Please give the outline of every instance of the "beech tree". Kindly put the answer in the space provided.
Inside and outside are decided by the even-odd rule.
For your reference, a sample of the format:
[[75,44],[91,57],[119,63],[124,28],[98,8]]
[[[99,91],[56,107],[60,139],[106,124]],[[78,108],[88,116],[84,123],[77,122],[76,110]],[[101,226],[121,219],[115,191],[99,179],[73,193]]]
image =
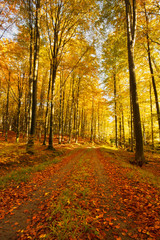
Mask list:
[[136,140],[136,145],[135,162],[137,165],[142,166],[145,162],[143,146],[143,141],[141,123],[139,107],[137,91],[136,78],[135,70],[134,57],[134,49],[136,34],[136,0],[125,0],[126,14],[127,32],[127,36],[128,56],[129,71],[130,81],[130,88],[131,100],[133,108],[133,109],[134,131]]

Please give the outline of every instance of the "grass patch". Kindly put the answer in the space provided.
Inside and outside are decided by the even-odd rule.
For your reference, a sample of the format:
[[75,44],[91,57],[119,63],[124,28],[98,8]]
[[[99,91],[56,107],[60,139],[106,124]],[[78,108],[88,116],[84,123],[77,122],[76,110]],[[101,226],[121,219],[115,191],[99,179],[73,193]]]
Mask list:
[[61,240],[68,239],[82,239],[87,234],[92,232],[95,236],[98,234],[95,227],[85,220],[91,215],[90,211],[88,207],[88,203],[90,195],[90,189],[89,185],[90,175],[88,172],[88,168],[90,168],[89,163],[89,159],[85,159],[84,155],[76,164],[76,170],[72,173],[70,181],[67,184],[68,188],[63,190],[60,194],[58,198],[53,200],[51,207],[51,216],[48,218],[50,231],[48,239],[57,239]]
[[9,173],[4,176],[0,177],[0,187],[1,189],[4,188],[11,182],[15,183],[26,182],[31,178],[31,174],[36,172],[44,170],[44,169],[52,164],[55,164],[61,160],[55,159],[53,160],[49,160],[45,162],[43,162],[39,164],[29,167],[21,168],[20,170],[16,170]]
[[[58,200],[58,202],[54,202],[51,207],[52,208],[52,212],[51,216],[49,220],[51,222],[50,227],[50,238],[53,239],[57,239],[61,240],[73,238],[71,239],[77,239],[80,235],[84,234],[84,235],[88,232],[94,231],[93,227],[89,224],[86,221],[87,216],[89,215],[89,211],[87,208],[87,203],[84,202],[84,196],[80,190],[79,192],[77,188],[73,190],[69,189],[64,190],[60,196]],[[89,190],[84,190],[85,194]]]
[[136,177],[138,173],[139,176],[139,179],[138,180],[143,182],[152,184],[155,187],[160,189],[160,177],[156,176],[152,173],[146,170],[142,169],[141,169],[137,167],[137,168],[132,169],[132,171],[128,173],[127,172],[127,177],[131,179],[135,179],[135,175]]

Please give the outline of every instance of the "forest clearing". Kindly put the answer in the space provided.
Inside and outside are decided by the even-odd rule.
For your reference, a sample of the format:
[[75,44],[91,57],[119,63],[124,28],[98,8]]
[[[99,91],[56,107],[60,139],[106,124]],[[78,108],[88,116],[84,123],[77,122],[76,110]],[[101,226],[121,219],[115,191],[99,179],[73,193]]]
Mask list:
[[116,149],[107,145],[93,144],[82,141],[78,144],[73,143],[60,145],[56,143],[56,138],[54,143],[56,151],[49,150],[44,146],[37,142],[35,146],[36,154],[32,155],[26,153],[25,147],[25,143],[15,143],[16,135],[12,133],[9,143],[5,143],[1,138],[0,146],[1,150],[0,167],[1,165],[0,192],[1,200],[0,240],[15,239],[88,239],[149,239],[159,239],[160,231],[160,155],[156,153],[146,152],[145,155],[148,163],[141,168],[137,166],[133,166],[128,161],[135,157],[133,153]]

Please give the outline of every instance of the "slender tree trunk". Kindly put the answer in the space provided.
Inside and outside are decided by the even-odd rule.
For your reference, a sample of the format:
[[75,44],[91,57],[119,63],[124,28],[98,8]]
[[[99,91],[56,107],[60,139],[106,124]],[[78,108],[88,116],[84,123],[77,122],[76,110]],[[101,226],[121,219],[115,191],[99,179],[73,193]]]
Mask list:
[[144,156],[142,132],[140,115],[138,99],[137,91],[136,78],[135,72],[134,55],[135,33],[136,35],[136,0],[125,0],[126,10],[127,33],[128,45],[128,60],[129,66],[130,86],[130,91],[133,108],[134,131],[135,135],[136,143],[135,164],[141,166],[144,164],[145,160]]
[[74,87],[75,83],[75,78],[73,75],[72,88],[72,95],[71,108],[70,112],[69,127],[69,144],[71,142],[72,134],[72,128],[73,126],[72,127],[73,121],[73,109],[74,111],[73,107],[74,109],[75,99],[75,85]]
[[84,138],[84,109],[82,107],[81,114],[81,137]]
[[98,102],[98,141],[100,141],[100,102]]
[[[18,101],[17,116],[17,131],[16,138],[16,142],[19,143],[19,139],[20,125],[20,117],[21,105],[21,101],[22,93],[20,87],[21,89],[20,84],[18,81],[18,89],[19,94]],[[19,81],[21,80],[17,80]]]
[[125,149],[125,130],[124,119],[124,115],[123,106],[122,108],[122,124],[123,138],[123,145]]
[[62,124],[61,122],[62,126],[62,142],[64,142],[64,111],[65,97],[65,86],[64,84],[63,91],[62,104]]
[[[53,124],[54,108],[54,87],[56,78],[56,74],[57,70],[56,64],[54,64],[53,67],[51,82],[51,102],[50,117],[50,122],[49,137],[49,143],[48,148],[52,150],[55,150],[53,146]],[[54,60],[53,62],[55,62]]]
[[[21,105],[22,91],[22,86],[23,88],[21,80],[21,76],[19,76],[18,83],[18,92],[19,94],[18,101],[17,116],[17,129],[16,140],[17,144],[19,142],[20,128],[20,113]],[[23,83],[24,81],[24,75],[23,77]]]
[[122,127],[121,120],[121,116],[119,116],[119,145],[121,148],[122,144]]
[[6,114],[5,110],[6,108],[5,107],[5,103],[3,101],[3,119],[2,117],[3,121],[3,123],[2,121],[3,125],[2,136],[4,136],[5,130],[5,118]]
[[153,113],[152,100],[152,94],[151,83],[150,86],[150,107],[151,121],[151,132],[152,146],[153,151],[154,149],[154,137],[153,124]]
[[94,126],[94,95],[92,98],[92,110],[91,123],[91,134],[90,141],[93,142]]
[[131,128],[130,136],[130,149],[132,153],[134,150],[134,146],[133,148],[134,143],[134,139],[133,124],[133,110],[131,96],[130,97],[130,130]]
[[27,132],[28,128],[28,93],[25,89],[25,120],[24,133],[22,134],[25,134],[26,132],[26,137],[28,137]]
[[62,91],[63,77],[63,71],[60,76],[60,89],[59,104],[59,134],[58,132],[59,138],[58,143],[61,144],[62,140]]
[[28,10],[29,14],[29,23],[30,39],[30,43],[29,50],[30,48],[29,61],[29,86],[28,103],[28,111],[27,124],[26,133],[28,139],[29,135],[31,128],[31,124],[32,108],[32,96],[33,92],[32,94],[33,84],[33,63],[32,65],[33,57],[33,13],[32,4],[32,0],[29,0],[28,4],[29,4]]
[[7,86],[7,98],[6,107],[6,111],[5,126],[5,141],[9,140],[8,139],[8,135],[9,123],[9,101],[10,87],[10,76],[11,74],[9,70],[8,88]]
[[75,142],[78,143],[79,128],[79,99],[80,85],[81,78],[79,76],[78,83],[77,95],[77,99],[76,114],[76,131]]
[[45,115],[44,131],[44,136],[43,145],[46,145],[47,129],[48,121],[48,117],[49,103],[50,90],[51,86],[51,78],[52,70],[52,66],[51,64],[50,69],[49,82],[48,86],[47,99],[47,103]]
[[144,145],[146,145],[146,138],[145,125],[144,118],[143,121],[143,137]]
[[116,83],[116,74],[114,74],[114,103],[115,117],[115,145],[117,149],[118,145],[118,136],[117,121],[117,98],[116,94],[117,96]]
[[33,72],[33,89],[32,106],[32,114],[31,129],[31,133],[32,137],[34,137],[36,128],[36,122],[37,104],[37,86],[38,74],[38,70],[39,52],[39,42],[40,38],[39,33],[39,14],[38,14],[40,6],[40,0],[37,0],[36,5],[36,17],[35,34],[35,38],[34,55]]
[[93,137],[95,143],[96,140],[96,133],[97,119],[95,114],[94,119],[94,132]]
[[65,117],[64,126],[65,134],[69,136],[69,123],[70,119],[69,115],[70,101],[71,89],[71,85],[70,83],[70,87],[67,101],[65,113]]
[[21,104],[21,100],[20,96],[18,100],[18,104],[17,117],[17,131],[16,138],[16,142],[19,143],[20,127],[20,112]]
[[145,9],[146,25],[146,29],[147,29],[146,33],[147,43],[147,47],[148,59],[149,67],[151,75],[153,89],[154,91],[155,101],[157,113],[157,117],[159,129],[159,141],[160,139],[160,112],[159,105],[158,96],[155,80],[154,72],[152,64],[151,55],[150,45],[149,34],[148,21],[149,23],[148,16],[146,11],[146,7]]
[[43,119],[44,107],[45,91],[45,84],[48,71],[49,70],[47,70],[44,75],[42,79],[41,91],[40,98],[40,102],[38,114],[38,129],[39,133],[38,131],[39,142],[41,142],[42,133],[43,125]]
[[39,43],[40,39],[39,32],[39,16],[40,4],[40,0],[36,0],[36,9],[35,26],[35,32],[34,49],[34,53],[33,70],[33,86],[32,103],[32,113],[31,124],[31,128],[28,142],[27,147],[27,152],[33,154],[34,152],[33,146],[34,144],[34,140],[36,129],[36,124],[37,106],[37,89],[38,71],[39,51]]

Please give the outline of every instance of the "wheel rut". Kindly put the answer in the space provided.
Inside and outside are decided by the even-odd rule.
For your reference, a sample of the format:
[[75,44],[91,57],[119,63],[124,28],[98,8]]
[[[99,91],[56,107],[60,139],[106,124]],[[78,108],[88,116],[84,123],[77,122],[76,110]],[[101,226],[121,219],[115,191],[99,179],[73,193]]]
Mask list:
[[[65,162],[66,158],[67,159],[67,163],[65,165],[59,164],[62,165],[54,174],[50,176],[50,178],[43,182],[43,184],[37,188],[34,192],[30,193],[29,199],[26,201],[22,202],[20,206],[15,205],[14,209],[11,213],[11,214],[6,215],[0,222],[0,239],[3,240],[13,240],[17,239],[17,231],[24,230],[27,226],[27,222],[30,221],[36,212],[39,211],[39,207],[41,204],[43,202],[50,198],[54,193],[62,184],[65,185],[66,180],[69,178],[74,167],[74,163],[76,162],[76,159],[81,157],[86,151],[86,149],[74,149],[72,154],[68,157],[63,157]],[[48,171],[50,171],[50,167]]]

